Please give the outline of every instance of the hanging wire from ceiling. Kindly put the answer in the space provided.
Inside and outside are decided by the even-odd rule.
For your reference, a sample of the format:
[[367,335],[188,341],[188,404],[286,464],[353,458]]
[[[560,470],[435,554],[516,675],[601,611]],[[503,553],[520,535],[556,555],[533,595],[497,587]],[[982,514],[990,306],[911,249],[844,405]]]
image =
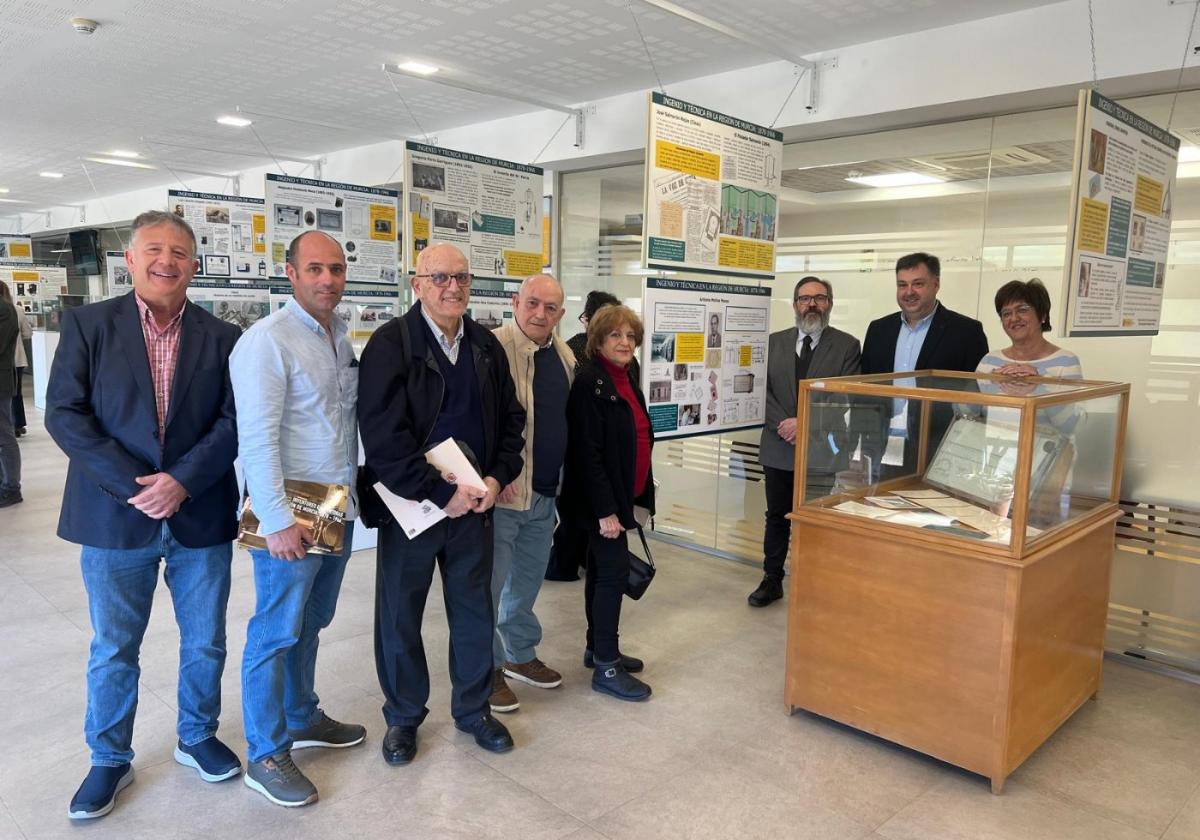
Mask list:
[[106,203],[96,187],[89,170],[84,161],[80,160],[80,164],[92,190],[95,197],[103,210],[105,215],[109,220],[109,225],[118,239],[124,251],[128,246],[120,232],[111,213],[110,213]]
[[404,107],[413,123],[422,136],[425,143],[429,145],[429,135],[424,130],[393,79],[393,74],[383,70],[396,95]]
[[776,124],[782,115],[787,105],[794,94],[800,83],[808,71],[809,67],[802,67],[797,74],[797,78],[775,117],[770,124],[769,128],[774,128]]
[[1090,41],[1090,55],[1091,59],[1093,88],[1098,92],[1100,91],[1100,85],[1098,77],[1097,64],[1097,57],[1093,8],[1093,4],[1092,0],[1087,0],[1087,5]]
[[163,159],[156,157],[151,142],[144,138],[140,138],[143,145],[150,153],[150,157],[165,168],[179,183],[185,191],[190,191],[190,187],[186,184],[178,173]]
[[535,165],[553,141],[567,124],[571,120],[575,118],[576,114],[568,114],[564,120],[546,142],[538,153],[530,162],[530,165]]
[[267,154],[274,162],[280,174],[284,175],[288,174],[274,154],[263,140],[251,122],[248,127]]
[[654,61],[646,39],[641,29],[637,16],[632,7],[632,3],[626,1],[626,7],[632,17],[636,31],[643,47],[648,61],[658,83],[658,87],[661,93],[666,94],[665,88]]
[[1198,13],[1200,9],[1200,2],[1197,2],[1194,7],[1181,62],[1178,73],[1177,80],[1166,125],[1166,129],[1170,131],[1177,103],[1183,80],[1183,76],[1191,46]]

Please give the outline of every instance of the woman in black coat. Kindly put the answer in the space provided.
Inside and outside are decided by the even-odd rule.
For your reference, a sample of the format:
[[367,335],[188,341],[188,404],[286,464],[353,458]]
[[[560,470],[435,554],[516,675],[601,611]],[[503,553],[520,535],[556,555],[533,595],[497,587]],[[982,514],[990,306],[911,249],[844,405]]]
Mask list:
[[618,639],[620,611],[629,569],[627,531],[637,528],[634,506],[655,510],[651,461],[652,433],[646,405],[632,371],[636,370],[633,353],[643,340],[643,323],[632,310],[620,305],[604,307],[592,317],[588,327],[587,360],[574,379],[568,403],[569,443],[562,497],[567,517],[588,534],[589,555],[585,589],[585,607],[588,627],[585,665],[594,666],[592,689],[626,700],[639,701],[650,697],[651,687],[630,673],[642,670],[643,662],[620,653]]

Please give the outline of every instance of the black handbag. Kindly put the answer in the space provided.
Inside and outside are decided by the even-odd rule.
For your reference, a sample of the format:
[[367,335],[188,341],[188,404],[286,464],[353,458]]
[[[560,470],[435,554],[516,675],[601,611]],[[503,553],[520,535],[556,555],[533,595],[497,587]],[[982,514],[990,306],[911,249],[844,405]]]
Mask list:
[[639,525],[637,529],[645,554],[645,559],[628,550],[629,570],[626,585],[625,594],[632,599],[637,600],[643,596],[654,578],[656,569],[643,529]]

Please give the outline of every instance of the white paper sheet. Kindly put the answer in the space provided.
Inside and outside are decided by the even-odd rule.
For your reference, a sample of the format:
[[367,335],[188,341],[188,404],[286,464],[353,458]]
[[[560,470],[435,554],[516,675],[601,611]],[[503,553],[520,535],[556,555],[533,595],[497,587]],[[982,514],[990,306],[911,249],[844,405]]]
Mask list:
[[391,492],[380,482],[375,482],[374,487],[384,503],[403,529],[408,538],[412,539],[446,517],[446,513],[428,498],[419,502],[403,498]]
[[426,452],[426,460],[440,472],[447,481],[457,485],[473,487],[483,491],[487,489],[482,478],[470,463],[460,446],[452,439],[448,438]]

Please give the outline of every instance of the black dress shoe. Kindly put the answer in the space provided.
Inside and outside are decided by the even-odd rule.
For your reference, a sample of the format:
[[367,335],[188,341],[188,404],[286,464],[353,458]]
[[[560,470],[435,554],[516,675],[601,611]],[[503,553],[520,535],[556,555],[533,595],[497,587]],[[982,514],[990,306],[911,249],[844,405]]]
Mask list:
[[770,576],[765,576],[756,590],[747,597],[749,605],[755,607],[764,607],[783,597],[782,583],[780,579]]
[[473,735],[474,739],[478,746],[491,752],[502,753],[512,749],[514,745],[513,739],[505,726],[489,714],[485,715],[472,723],[466,724],[456,721],[455,726],[458,730]]
[[387,763],[396,766],[405,765],[411,762],[417,753],[417,726],[392,725],[388,728],[382,743],[382,752]]
[[[644,668],[644,663],[641,659],[621,653],[619,655],[621,667],[628,673],[634,673],[641,672]],[[592,649],[585,649],[583,660],[584,667],[591,669],[595,667],[594,656]]]

